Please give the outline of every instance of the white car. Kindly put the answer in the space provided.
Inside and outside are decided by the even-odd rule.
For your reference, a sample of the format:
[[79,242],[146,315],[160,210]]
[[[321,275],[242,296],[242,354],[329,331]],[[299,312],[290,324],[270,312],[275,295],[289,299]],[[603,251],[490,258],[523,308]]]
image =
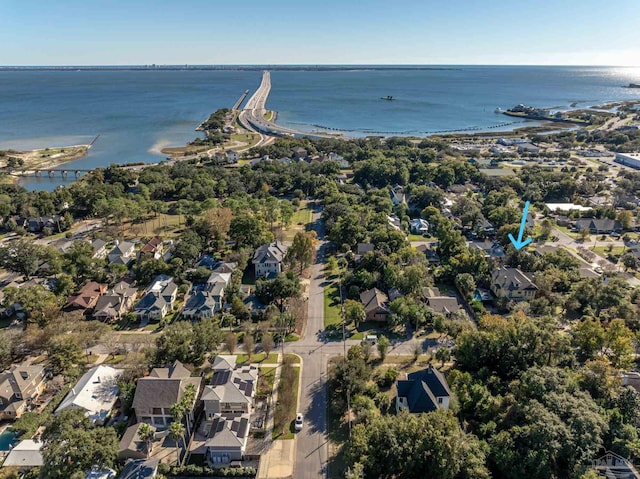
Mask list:
[[295,422],[295,431],[301,431],[303,427],[303,414],[301,413],[297,413],[296,419]]

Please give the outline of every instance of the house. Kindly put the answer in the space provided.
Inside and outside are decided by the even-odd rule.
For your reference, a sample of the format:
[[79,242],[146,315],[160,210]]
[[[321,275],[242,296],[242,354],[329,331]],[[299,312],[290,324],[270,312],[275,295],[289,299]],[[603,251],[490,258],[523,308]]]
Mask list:
[[121,242],[116,241],[116,245],[108,254],[108,259],[109,263],[124,264],[122,265],[128,266],[133,260],[135,245],[134,243],[125,241]]
[[61,232],[60,223],[64,223],[64,218],[59,215],[55,215],[51,216],[33,217],[27,220],[26,225],[27,230],[32,233],[37,233],[41,232],[45,229],[48,229],[54,232]]
[[283,261],[286,255],[287,249],[280,241],[276,240],[274,242],[260,246],[255,252],[252,261],[255,268],[255,278],[275,276],[283,271]]
[[134,307],[134,311],[136,315],[141,321],[158,320],[163,318],[172,308],[177,296],[178,287],[174,282],[172,277],[165,275],[158,275],[147,289],[145,293],[138,303]]
[[441,294],[438,288],[432,287],[434,288],[425,288],[426,304],[431,311],[442,314],[448,317],[462,310],[462,308],[456,296],[445,296]]
[[[174,421],[171,412],[171,407],[182,399],[188,386],[193,384],[197,397],[200,390],[201,377],[192,377],[190,371],[184,367],[182,363],[176,360],[169,368],[154,368],[149,376],[138,379],[132,407],[135,411],[137,420],[148,424],[160,429],[165,429]],[[188,416],[191,423],[194,419],[192,410]]]
[[530,143],[522,143],[518,145],[517,150],[519,154],[528,153],[539,154],[542,150],[542,149]]
[[388,298],[386,294],[376,288],[375,288],[365,291],[360,294],[360,299],[364,306],[367,321],[386,321],[389,313],[388,304]]
[[472,251],[474,249],[479,251],[483,254],[485,258],[490,258],[494,260],[500,260],[504,259],[505,255],[504,249],[500,243],[496,241],[484,240],[486,241],[474,241],[469,243],[469,247]]
[[538,288],[526,274],[516,268],[509,268],[505,267],[494,271],[491,276],[491,282],[490,289],[497,298],[505,298],[514,301],[530,300],[534,299]]
[[152,479],[157,476],[158,466],[160,462],[159,459],[147,459],[143,460],[134,460],[127,462],[118,479]]
[[407,204],[407,197],[405,193],[404,189],[401,185],[397,185],[390,187],[389,192],[392,201],[394,206],[398,206],[402,204]]
[[44,389],[46,382],[43,366],[35,365],[30,366],[19,364],[14,364],[6,371],[0,374],[0,420],[11,420],[19,418],[25,411],[28,405],[40,395]]
[[239,153],[233,150],[227,150],[226,153],[227,163],[231,164],[236,163],[238,162],[239,158]]
[[421,235],[428,234],[429,230],[429,224],[425,219],[417,218],[410,221],[409,228],[410,232],[414,234],[419,234]]
[[622,231],[622,226],[619,221],[607,218],[589,218],[576,221],[575,227],[578,231],[586,229],[592,234],[608,234],[615,231],[617,232]]
[[307,157],[308,156],[308,152],[305,148],[301,147],[295,147],[291,149],[292,154],[292,158],[297,159],[303,159]]
[[66,311],[80,311],[84,312],[94,307],[99,299],[106,291],[107,285],[98,283],[92,281],[84,285],[76,294],[71,296],[63,309]]
[[138,253],[138,260],[149,259],[161,259],[164,248],[162,240],[156,237],[149,240],[140,250]]
[[85,479],[115,479],[117,473],[113,469],[107,468],[104,469],[97,466],[93,466],[87,473],[85,476]]
[[433,244],[424,244],[416,246],[416,250],[419,252],[422,252],[426,257],[430,264],[436,265],[440,265],[440,258]]
[[[147,443],[139,437],[140,428],[144,423],[140,422],[127,428],[119,443],[118,460],[137,459],[147,459]],[[154,434],[156,430],[154,426],[150,426]]]
[[104,259],[107,255],[107,250],[106,248],[107,242],[101,239],[95,239],[91,244],[93,251],[93,258],[100,259]]
[[365,254],[369,252],[374,251],[375,247],[373,243],[358,243],[356,247],[356,251],[355,258],[356,261],[360,260]]
[[131,309],[137,295],[137,290],[124,281],[121,281],[99,298],[93,310],[93,317],[101,321],[110,322],[121,319],[123,315]]
[[211,318],[214,314],[222,309],[221,299],[222,295],[216,295],[206,291],[199,291],[195,294],[191,295],[186,302],[182,312],[182,317],[189,319],[198,319]]
[[249,415],[241,415],[239,416],[217,416],[212,422],[208,433],[209,439],[205,442],[206,456],[208,463],[214,466],[242,460],[245,453],[250,429]]
[[41,450],[43,443],[30,439],[26,439],[14,446],[9,452],[1,467],[14,467],[23,472],[43,465],[43,458]]
[[406,410],[411,413],[424,413],[442,409],[448,410],[451,393],[445,377],[431,364],[427,369],[408,374],[405,380],[398,380],[396,384],[397,389],[396,406],[396,411]]
[[387,215],[387,219],[389,226],[398,231],[402,231],[400,219],[397,216],[393,215],[394,216]]
[[245,453],[250,427],[250,415],[254,408],[254,399],[258,378],[258,366],[254,364],[237,366],[235,356],[217,355],[212,366],[213,372],[210,384],[205,387],[202,397],[204,405],[206,427],[208,439],[205,443],[205,452],[208,462],[214,465],[227,463],[242,459]]
[[69,392],[55,411],[56,414],[63,410],[72,408],[85,410],[86,415],[94,424],[104,424],[118,400],[119,388],[117,384],[118,378],[122,371],[108,366],[101,365],[93,368],[83,375],[73,388]]
[[212,421],[217,414],[248,414],[252,412],[258,377],[258,367],[254,364],[240,367],[236,365],[236,356],[217,355],[212,368],[214,372],[209,385],[205,386],[202,397],[206,421]]

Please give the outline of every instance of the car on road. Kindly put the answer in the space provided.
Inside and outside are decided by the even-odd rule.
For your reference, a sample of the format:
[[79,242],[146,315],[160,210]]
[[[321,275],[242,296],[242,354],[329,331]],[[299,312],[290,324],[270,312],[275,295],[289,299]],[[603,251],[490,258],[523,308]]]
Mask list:
[[610,235],[611,237],[618,238],[621,236],[620,233],[613,231],[615,232],[611,232]]
[[295,423],[295,431],[301,431],[303,427],[303,417],[302,413],[297,413]]
[[594,271],[598,274],[603,274],[603,270],[600,266],[596,266],[594,269]]
[[377,335],[366,335],[366,336],[363,341],[363,342],[368,343],[372,346],[374,346],[377,344],[378,340],[378,339]]

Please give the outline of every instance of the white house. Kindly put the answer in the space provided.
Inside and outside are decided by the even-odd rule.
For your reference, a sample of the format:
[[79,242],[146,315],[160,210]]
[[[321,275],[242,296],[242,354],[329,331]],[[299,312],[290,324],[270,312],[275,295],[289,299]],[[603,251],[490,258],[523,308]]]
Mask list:
[[255,251],[252,262],[255,268],[255,278],[264,277],[275,276],[283,271],[283,261],[287,252],[287,248],[279,241],[277,240],[269,244],[265,244],[261,246]]
[[416,234],[424,234],[428,233],[429,229],[429,224],[425,219],[417,218],[410,221],[409,229],[411,233]]
[[111,412],[118,398],[119,389],[117,383],[118,378],[122,370],[112,368],[108,366],[101,365],[93,368],[83,375],[80,379],[67,395],[55,411],[56,414],[63,410],[73,408],[85,410],[88,418],[94,423],[99,424],[103,424]]

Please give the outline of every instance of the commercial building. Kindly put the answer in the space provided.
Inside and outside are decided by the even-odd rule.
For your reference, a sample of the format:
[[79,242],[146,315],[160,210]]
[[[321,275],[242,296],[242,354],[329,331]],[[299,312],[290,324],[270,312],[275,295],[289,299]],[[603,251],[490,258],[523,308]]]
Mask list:
[[616,153],[615,162],[623,165],[638,169],[640,169],[640,153]]

